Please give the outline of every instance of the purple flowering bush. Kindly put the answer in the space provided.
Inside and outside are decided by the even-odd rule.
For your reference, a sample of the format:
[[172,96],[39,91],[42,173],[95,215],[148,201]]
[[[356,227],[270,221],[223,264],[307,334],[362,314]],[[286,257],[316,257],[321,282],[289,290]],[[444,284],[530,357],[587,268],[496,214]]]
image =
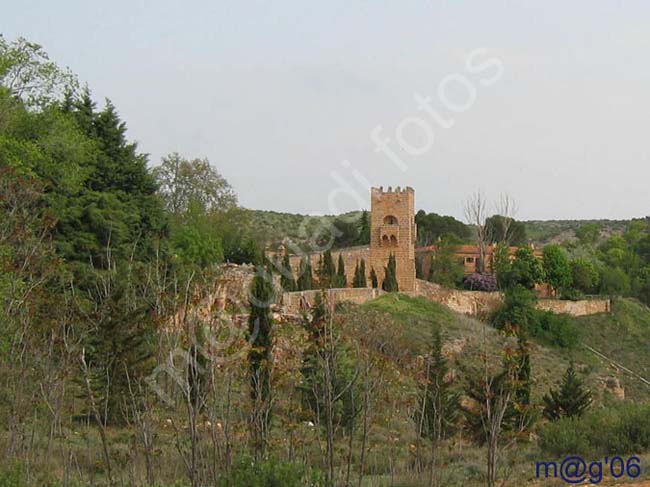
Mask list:
[[465,278],[464,283],[464,287],[469,290],[489,292],[497,291],[497,282],[496,277],[492,274],[471,274]]

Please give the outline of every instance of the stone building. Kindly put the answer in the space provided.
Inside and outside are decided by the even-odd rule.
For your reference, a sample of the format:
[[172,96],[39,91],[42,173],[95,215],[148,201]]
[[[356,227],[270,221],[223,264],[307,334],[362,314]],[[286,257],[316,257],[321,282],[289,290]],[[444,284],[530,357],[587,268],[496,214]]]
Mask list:
[[[370,273],[373,267],[377,275],[380,288],[385,276],[385,270],[390,254],[395,255],[398,286],[400,291],[414,291],[416,283],[415,258],[416,227],[415,222],[415,200],[413,188],[398,188],[394,190],[390,187],[386,190],[379,188],[371,188],[371,232],[370,245],[332,250],[332,256],[336,265],[339,255],[343,258],[348,286],[352,285],[356,263],[365,260],[367,284],[370,288]],[[300,271],[300,264],[302,257],[298,255],[291,255],[290,264],[296,276]],[[317,269],[321,253],[312,253],[308,256],[313,270]],[[283,254],[284,247],[278,253]]]
[[370,267],[374,268],[380,280],[383,280],[385,267],[391,254],[395,255],[397,280],[400,291],[414,291],[416,283],[415,254],[416,231],[415,216],[415,197],[413,188],[409,187],[402,189],[398,187],[394,190],[390,187],[385,191],[381,188],[371,188],[371,227],[370,250]]

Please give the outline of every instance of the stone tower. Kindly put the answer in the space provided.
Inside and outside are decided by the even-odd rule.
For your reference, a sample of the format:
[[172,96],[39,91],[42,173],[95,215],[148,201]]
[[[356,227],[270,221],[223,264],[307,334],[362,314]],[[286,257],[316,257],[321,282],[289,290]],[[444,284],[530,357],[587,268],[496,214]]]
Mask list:
[[386,192],[381,188],[371,188],[371,227],[370,250],[370,264],[377,274],[380,288],[384,278],[384,271],[391,253],[395,255],[398,286],[400,291],[414,291],[416,282],[415,259],[415,249],[416,235],[414,190],[410,187],[403,189],[397,188],[393,191],[390,186]]

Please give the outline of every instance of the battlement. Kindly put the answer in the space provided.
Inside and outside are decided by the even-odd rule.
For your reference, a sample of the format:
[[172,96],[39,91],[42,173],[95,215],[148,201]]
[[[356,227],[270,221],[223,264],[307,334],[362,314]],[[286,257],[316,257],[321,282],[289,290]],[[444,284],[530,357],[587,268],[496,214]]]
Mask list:
[[375,187],[371,187],[371,195],[373,196],[377,195],[390,194],[414,194],[414,190],[412,187],[408,186],[402,189],[399,185],[393,190],[392,186],[389,186],[385,191],[382,185],[379,188]]

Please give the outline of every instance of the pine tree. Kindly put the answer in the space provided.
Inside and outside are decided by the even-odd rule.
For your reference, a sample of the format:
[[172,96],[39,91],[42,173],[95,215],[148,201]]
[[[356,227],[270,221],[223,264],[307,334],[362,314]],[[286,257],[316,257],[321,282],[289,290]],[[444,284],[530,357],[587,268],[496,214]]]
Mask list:
[[367,287],[366,275],[366,271],[365,260],[361,259],[359,271],[359,279],[360,287],[364,288]]
[[377,289],[378,287],[378,278],[373,266],[371,268],[370,276],[372,288]]
[[370,236],[371,232],[370,227],[369,215],[367,209],[362,212],[360,224],[359,243],[361,245],[368,245],[370,242]]
[[396,262],[394,254],[391,253],[389,257],[388,263],[387,267],[384,268],[385,272],[385,278],[382,284],[382,289],[387,292],[398,292],[399,290],[398,284],[396,276]]
[[273,365],[272,360],[273,335],[272,337],[273,321],[270,306],[273,300],[274,293],[269,270],[258,268],[251,284],[249,303],[250,309],[248,332],[251,346],[248,356],[250,380],[250,395],[253,405],[251,419],[251,430],[254,449],[260,459],[265,450],[271,411],[271,378]]
[[296,280],[294,278],[293,273],[290,262],[290,258],[287,252],[286,254],[285,252],[281,266],[281,275],[280,280],[281,286],[285,292],[291,292],[296,290],[297,288]]
[[460,394],[453,389],[453,384],[448,378],[449,369],[447,361],[442,352],[442,341],[440,330],[436,328],[433,333],[432,344],[426,366],[425,383],[420,386],[419,399],[419,407],[422,417],[418,418],[421,422],[420,435],[433,441],[441,441],[453,428],[457,419],[460,402]]
[[585,386],[583,381],[577,375],[572,362],[564,375],[558,389],[551,389],[548,394],[543,397],[543,401],[545,405],[543,414],[547,419],[554,420],[564,417],[576,417],[582,415],[592,402],[592,395],[590,390]]
[[345,272],[345,267],[344,260],[342,254],[339,254],[338,263],[338,268],[337,273],[335,279],[335,288],[343,288],[347,287],[347,280]]
[[91,315],[96,324],[85,344],[91,385],[98,402],[102,404],[103,423],[108,424],[120,424],[124,420],[122,399],[129,396],[129,385],[144,379],[152,370],[155,363],[155,326],[150,307],[147,303],[133,303],[126,289],[120,283],[115,283],[111,295],[104,298],[98,305],[96,312]]
[[297,281],[297,290],[302,291],[310,290],[314,288],[312,269],[309,257],[304,255],[301,261],[300,268],[300,272]]

